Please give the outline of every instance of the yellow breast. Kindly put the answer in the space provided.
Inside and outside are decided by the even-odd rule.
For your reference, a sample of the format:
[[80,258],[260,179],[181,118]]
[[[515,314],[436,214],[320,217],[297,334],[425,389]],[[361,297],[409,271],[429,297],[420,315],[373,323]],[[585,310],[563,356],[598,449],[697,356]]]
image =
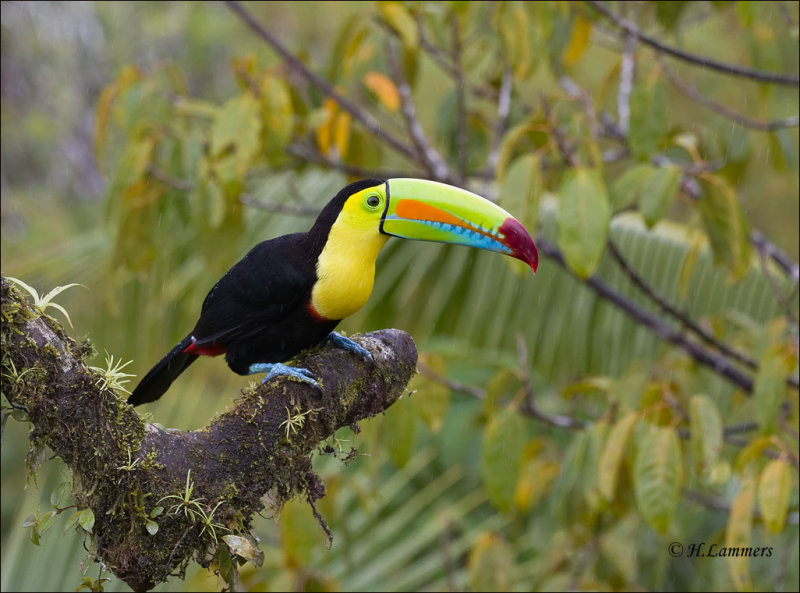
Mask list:
[[338,320],[350,316],[361,308],[367,301],[373,288],[376,258],[389,236],[381,234],[374,222],[365,220],[351,212],[346,206],[342,211],[330,231],[328,239],[317,263],[317,281],[312,290],[312,304],[316,312],[327,319]]

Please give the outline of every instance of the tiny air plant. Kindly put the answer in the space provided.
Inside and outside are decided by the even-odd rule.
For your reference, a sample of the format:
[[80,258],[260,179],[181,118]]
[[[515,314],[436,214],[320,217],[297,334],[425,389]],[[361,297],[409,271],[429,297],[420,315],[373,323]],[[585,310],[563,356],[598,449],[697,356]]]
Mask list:
[[310,409],[303,412],[296,407],[294,409],[296,414],[292,414],[288,407],[285,407],[287,414],[287,419],[280,424],[280,427],[285,427],[286,437],[288,441],[290,438],[290,432],[293,434],[297,434],[298,430],[302,428],[304,425],[307,415],[317,411],[316,409]]
[[84,286],[77,283],[73,283],[66,285],[56,287],[49,292],[45,296],[40,296],[37,290],[20,280],[12,277],[6,277],[11,281],[23,288],[29,293],[33,300],[33,303],[43,314],[49,306],[63,313],[71,327],[73,327],[71,320],[67,311],[59,304],[52,302],[52,299],[62,292],[74,286]]
[[193,498],[194,483],[191,479],[191,469],[187,471],[186,484],[183,493],[164,496],[158,502],[159,506],[164,500],[173,500],[177,501],[168,509],[168,514],[176,516],[183,512],[185,518],[194,524],[199,522],[202,526],[200,536],[208,530],[215,544],[217,541],[216,529],[221,529],[228,530],[225,526],[219,523],[214,523],[213,518],[222,501],[218,502],[216,506],[207,513],[207,505],[204,504],[205,498]]
[[120,361],[115,362],[113,354],[108,355],[107,351],[105,359],[106,364],[105,368],[101,367],[90,366],[89,369],[97,372],[100,376],[95,384],[102,390],[109,389],[116,392],[121,391],[130,395],[130,391],[123,385],[129,381],[128,377],[134,377],[135,375],[122,372],[123,369],[133,362],[132,359],[124,363]]

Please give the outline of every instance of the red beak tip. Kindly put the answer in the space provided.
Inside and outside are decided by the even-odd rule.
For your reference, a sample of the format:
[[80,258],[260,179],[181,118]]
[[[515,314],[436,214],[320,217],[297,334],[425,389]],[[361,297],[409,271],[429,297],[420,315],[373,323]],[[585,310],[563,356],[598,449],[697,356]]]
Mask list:
[[523,225],[512,217],[508,217],[499,228],[499,232],[503,234],[505,245],[511,249],[511,255],[516,258],[528,264],[533,270],[535,275],[538,267],[538,253],[532,238]]

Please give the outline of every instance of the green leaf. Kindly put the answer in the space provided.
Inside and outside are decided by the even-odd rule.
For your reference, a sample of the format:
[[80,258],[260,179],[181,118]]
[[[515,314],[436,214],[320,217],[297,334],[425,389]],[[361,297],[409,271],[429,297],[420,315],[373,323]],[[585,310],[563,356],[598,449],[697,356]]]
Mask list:
[[525,154],[514,160],[511,164],[501,190],[499,200],[500,205],[521,222],[532,234],[535,230],[538,219],[539,201],[542,191],[542,181],[539,156],[532,154]]
[[640,209],[643,217],[648,227],[652,227],[666,215],[679,189],[682,175],[680,168],[673,166],[668,166],[657,169],[644,185],[640,203]]
[[504,407],[491,417],[485,430],[481,456],[481,477],[490,500],[501,511],[510,511],[513,505],[515,490],[518,482],[524,447],[524,423],[518,412],[510,407]]
[[51,505],[55,508],[60,507],[71,492],[71,479],[65,479],[51,492],[50,501]]
[[648,79],[641,80],[635,84],[630,97],[630,109],[629,142],[632,154],[638,161],[649,161],[658,149],[668,130],[667,107],[666,91],[663,83],[658,76],[651,75]]
[[577,169],[566,174],[560,190],[558,221],[558,242],[569,268],[579,276],[585,278],[591,276],[597,268],[604,252],[610,223],[610,208],[605,185],[601,176],[595,169]]
[[598,489],[601,495],[608,501],[613,500],[618,479],[619,471],[629,438],[636,423],[641,415],[636,412],[629,412],[617,421],[611,429],[600,458],[598,472]]
[[67,531],[69,528],[74,526],[77,522],[81,515],[80,516],[81,511],[75,511],[70,517],[67,521],[64,528],[64,531]]
[[639,436],[633,474],[635,496],[640,513],[647,523],[661,534],[666,533],[672,520],[679,498],[682,473],[682,465],[680,444],[676,432],[672,428],[649,425]]
[[88,533],[92,533],[95,521],[95,517],[93,511],[88,507],[80,511],[79,515],[78,522],[82,529]]
[[155,535],[158,531],[159,530],[159,526],[157,522],[150,520],[146,522],[146,528],[147,532],[151,535]]
[[656,17],[660,24],[666,29],[670,31],[674,30],[684,9],[688,5],[684,1],[666,1],[662,0],[654,3],[656,10]]
[[715,263],[726,264],[733,279],[741,279],[750,267],[750,246],[748,238],[748,226],[734,188],[721,177],[706,174],[698,178],[703,189],[703,194],[696,204],[702,217],[714,256]]
[[781,459],[770,461],[761,474],[758,486],[758,498],[759,506],[765,526],[774,533],[781,533],[785,524],[792,488],[792,478],[790,466]]
[[616,179],[610,188],[610,199],[614,210],[619,210],[627,207],[633,204],[641,203],[647,183],[654,175],[659,168],[649,163],[639,163],[630,167]]
[[58,515],[58,511],[54,510],[46,513],[40,520],[38,524],[38,530],[40,535],[43,535],[48,529],[52,527],[56,516]]
[[155,506],[151,511],[149,515],[149,517],[154,519],[162,514],[164,510],[164,507],[160,506]]
[[691,447],[694,463],[698,472],[704,472],[710,469],[716,463],[722,450],[723,440],[723,427],[721,415],[713,401],[707,395],[696,395],[690,400],[689,411],[691,434]]
[[210,140],[210,151],[217,163],[215,171],[224,187],[234,181],[242,179],[252,161],[259,152],[261,127],[259,103],[252,93],[246,92],[230,99],[220,108],[211,131]]

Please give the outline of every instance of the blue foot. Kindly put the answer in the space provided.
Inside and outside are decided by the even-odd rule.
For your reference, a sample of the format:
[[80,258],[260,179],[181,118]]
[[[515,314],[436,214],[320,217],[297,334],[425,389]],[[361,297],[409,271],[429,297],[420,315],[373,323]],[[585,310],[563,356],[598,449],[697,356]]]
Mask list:
[[321,389],[319,385],[312,374],[308,369],[291,367],[280,363],[253,363],[248,370],[249,374],[267,373],[262,382],[262,384],[271,379],[280,375],[293,377],[295,380],[306,383],[318,389]]
[[370,352],[351,339],[347,338],[336,332],[331,332],[328,337],[328,341],[333,345],[337,347],[354,353],[369,361],[374,362],[373,357]]

